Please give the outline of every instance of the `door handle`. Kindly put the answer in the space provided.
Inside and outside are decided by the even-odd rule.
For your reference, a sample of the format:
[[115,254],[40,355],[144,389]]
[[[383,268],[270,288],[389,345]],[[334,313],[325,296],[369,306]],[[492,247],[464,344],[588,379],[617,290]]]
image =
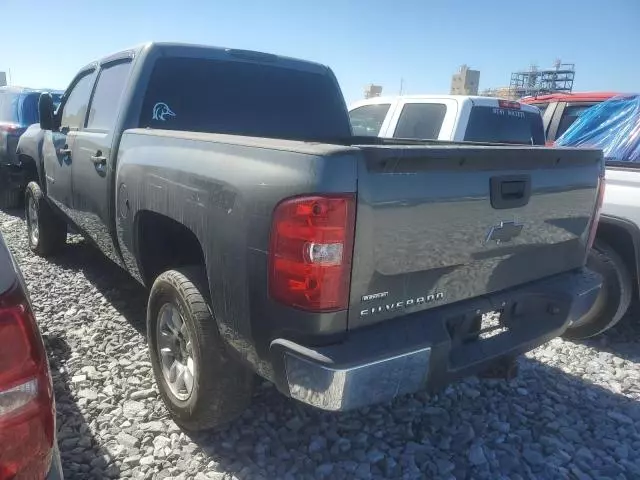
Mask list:
[[101,166],[105,165],[107,160],[106,157],[105,157],[101,155],[94,155],[90,157],[91,161],[97,166]]
[[531,179],[529,175],[510,175],[512,176],[492,177],[490,180],[490,196],[491,204],[494,209],[505,209],[522,207],[528,204],[531,194]]
[[65,148],[61,148],[58,150],[59,154],[64,155],[66,155],[71,154],[72,150],[68,148],[67,149],[65,145]]

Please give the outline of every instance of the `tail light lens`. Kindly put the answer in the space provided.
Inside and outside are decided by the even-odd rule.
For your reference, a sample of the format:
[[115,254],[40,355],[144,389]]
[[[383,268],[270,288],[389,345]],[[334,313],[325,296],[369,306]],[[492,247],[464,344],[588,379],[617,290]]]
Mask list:
[[34,318],[19,285],[8,293],[0,296],[0,480],[30,478],[44,478],[50,466],[55,426],[52,387],[46,355]]
[[597,231],[599,220],[600,215],[603,204],[606,186],[606,180],[602,175],[599,179],[597,193],[597,197],[594,214],[590,228],[588,240],[587,245],[587,252],[592,248],[595,238]]
[[347,308],[348,302],[352,254],[355,225],[355,198],[352,194],[338,196],[321,196],[301,197],[285,200],[276,207],[273,217],[269,258],[269,289],[271,297],[280,302],[304,310],[316,312],[338,311]]

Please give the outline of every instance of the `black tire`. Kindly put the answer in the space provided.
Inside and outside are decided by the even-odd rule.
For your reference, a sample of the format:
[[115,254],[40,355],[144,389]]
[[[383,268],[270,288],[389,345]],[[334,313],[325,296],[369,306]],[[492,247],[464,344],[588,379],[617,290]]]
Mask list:
[[[67,227],[66,223],[52,207],[48,203],[42,191],[36,182],[31,182],[26,186],[25,197],[25,218],[27,225],[28,240],[30,249],[39,256],[45,257],[50,256],[58,252],[64,247],[67,237]],[[31,205],[32,200],[33,202],[34,211],[37,216],[37,235],[34,235],[34,226]]]
[[[208,301],[208,291],[206,277],[201,267],[186,267],[162,273],[155,281],[151,289],[147,312],[147,334],[152,366],[161,397],[175,422],[184,429],[192,432],[213,429],[234,420],[249,406],[253,394],[254,376],[253,372],[229,356],[219,332]],[[187,399],[180,399],[175,395],[163,373],[158,344],[160,317],[161,308],[169,303],[177,309],[187,329],[190,341],[194,367],[192,389]]]
[[21,192],[17,189],[9,189],[4,186],[0,193],[0,208],[5,209],[14,209],[19,207],[20,205]]
[[603,286],[593,307],[584,318],[569,327],[563,336],[565,339],[578,340],[593,337],[607,330],[617,324],[625,315],[631,303],[633,291],[633,279],[623,258],[609,245],[601,241],[596,241],[587,261],[587,267],[601,275],[603,279]]

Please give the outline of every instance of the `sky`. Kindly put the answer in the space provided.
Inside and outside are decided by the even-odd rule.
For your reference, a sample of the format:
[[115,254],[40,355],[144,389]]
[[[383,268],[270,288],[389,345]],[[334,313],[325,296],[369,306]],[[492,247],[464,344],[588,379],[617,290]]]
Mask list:
[[525,69],[534,64],[548,69],[556,59],[576,65],[574,91],[589,90],[640,91],[640,0],[540,0],[525,2],[501,0],[450,1],[440,0],[226,0],[67,0],[60,2],[37,0],[0,0],[0,20],[4,46],[0,51],[0,71],[10,70],[10,82],[15,85],[64,89],[80,67],[98,58],[147,41],[175,41],[256,50],[316,61],[330,66],[336,74],[348,104],[362,98],[365,86],[371,83],[383,85],[383,94],[399,94],[402,79],[405,93],[418,94],[449,93],[451,76],[462,63],[481,71],[480,89],[508,86],[511,72]]

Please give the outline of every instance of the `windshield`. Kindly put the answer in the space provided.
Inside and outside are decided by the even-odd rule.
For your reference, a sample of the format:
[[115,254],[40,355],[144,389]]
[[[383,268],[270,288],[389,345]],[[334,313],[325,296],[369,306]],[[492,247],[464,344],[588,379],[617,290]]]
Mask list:
[[465,141],[480,142],[487,142],[517,144],[544,145],[545,139],[542,119],[540,114],[521,110],[483,106],[474,106],[471,111],[465,137]]
[[352,135],[343,98],[332,76],[271,65],[240,61],[227,61],[189,58],[169,57],[160,59],[156,62],[144,100],[139,126],[176,130],[218,133],[299,140],[315,140],[345,138]]

